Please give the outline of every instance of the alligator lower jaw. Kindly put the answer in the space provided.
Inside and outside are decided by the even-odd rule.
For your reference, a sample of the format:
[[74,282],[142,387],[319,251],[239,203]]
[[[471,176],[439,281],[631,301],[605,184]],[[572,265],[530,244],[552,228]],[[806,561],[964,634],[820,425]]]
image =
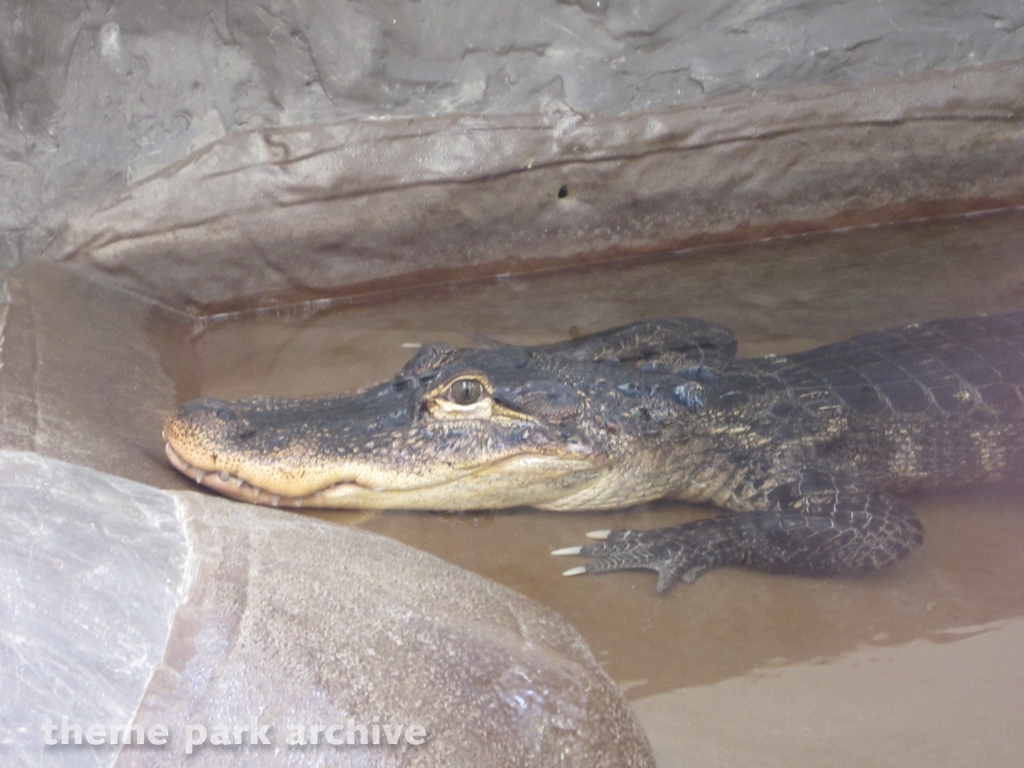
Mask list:
[[284,496],[258,487],[226,471],[210,471],[191,465],[174,450],[169,443],[165,443],[165,452],[170,462],[177,470],[197,483],[226,496],[242,501],[277,507],[301,508],[305,506],[317,507],[317,499],[324,491],[318,491],[302,497],[294,497]]
[[[197,483],[236,500],[269,506],[291,508],[384,510],[389,509],[418,509],[441,510],[494,509],[524,505],[541,506],[554,502],[562,496],[576,492],[596,481],[607,472],[607,466],[576,460],[568,469],[563,462],[559,467],[564,482],[547,483],[521,484],[524,470],[538,472],[537,462],[551,461],[550,457],[513,456],[495,464],[488,465],[454,480],[431,485],[392,490],[368,488],[356,482],[342,481],[330,485],[303,496],[288,496],[257,486],[224,470],[209,470],[190,464],[166,442],[165,451],[170,462],[177,470]],[[516,477],[518,472],[519,484],[511,483],[510,490],[499,483],[495,488],[494,477]]]

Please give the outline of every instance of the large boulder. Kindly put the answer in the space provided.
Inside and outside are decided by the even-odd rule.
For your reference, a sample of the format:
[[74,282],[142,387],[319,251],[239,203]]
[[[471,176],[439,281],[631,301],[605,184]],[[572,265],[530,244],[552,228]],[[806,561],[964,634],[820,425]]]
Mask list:
[[[0,458],[6,488],[0,499],[0,675],[5,696],[0,704],[0,752],[6,765],[179,765],[191,747],[190,765],[515,766],[653,766],[646,738],[616,686],[599,668],[580,636],[559,615],[500,585],[374,533],[189,492],[167,492],[35,455],[4,450]],[[111,727],[133,721],[145,730],[147,744],[110,747]],[[75,724],[87,735],[104,744],[75,746]],[[217,745],[225,725],[233,742],[237,725],[242,745]],[[317,725],[318,745],[288,742],[308,741]],[[370,744],[361,745],[363,724]]]

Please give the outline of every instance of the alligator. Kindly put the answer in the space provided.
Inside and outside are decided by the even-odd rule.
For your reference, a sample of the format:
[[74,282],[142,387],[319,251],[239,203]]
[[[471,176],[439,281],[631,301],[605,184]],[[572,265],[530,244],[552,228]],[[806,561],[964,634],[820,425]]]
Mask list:
[[553,553],[591,558],[566,575],[633,569],[656,570],[661,593],[679,578],[688,583],[712,567],[736,566],[814,576],[871,571],[902,559],[923,542],[923,528],[899,494],[922,488],[956,486],[1021,474],[1024,469],[1024,312],[936,321],[872,332],[796,354],[738,359],[736,335],[717,323],[696,319],[665,319],[640,322],[550,345],[523,347],[485,341],[480,348],[426,345],[391,379],[351,394],[311,399],[256,398],[227,402],[204,398],[185,404],[165,423],[166,453],[175,468],[208,488],[237,499],[283,507],[455,510],[494,509],[525,505],[551,510],[596,510],[629,506],[661,498],[711,503],[725,510],[716,516],[668,528],[593,532],[591,544],[558,549]]

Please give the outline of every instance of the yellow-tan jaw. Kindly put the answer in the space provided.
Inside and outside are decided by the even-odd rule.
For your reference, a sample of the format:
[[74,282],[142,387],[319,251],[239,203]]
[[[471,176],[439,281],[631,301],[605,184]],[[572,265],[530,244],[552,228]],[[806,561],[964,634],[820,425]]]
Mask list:
[[368,487],[354,481],[339,481],[305,495],[289,495],[286,489],[271,483],[262,488],[224,470],[206,470],[185,461],[168,442],[165,449],[169,460],[176,469],[200,484],[226,496],[251,503],[291,508],[390,509],[440,510],[444,511],[497,509],[523,505],[541,506],[578,492],[599,481],[606,473],[606,469],[582,458],[575,460],[562,457],[527,455],[511,456],[437,483],[397,488]]

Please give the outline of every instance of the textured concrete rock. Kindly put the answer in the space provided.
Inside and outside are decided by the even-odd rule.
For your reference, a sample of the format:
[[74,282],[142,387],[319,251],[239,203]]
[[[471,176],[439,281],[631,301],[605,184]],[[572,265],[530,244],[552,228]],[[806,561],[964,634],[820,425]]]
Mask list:
[[[204,725],[211,737],[187,759],[190,765],[513,766],[653,766],[647,741],[617,688],[597,665],[580,636],[556,614],[503,587],[392,540],[359,530],[189,492],[169,493],[34,455],[0,451],[4,491],[0,498],[0,729],[4,765],[181,765],[192,725]],[[48,716],[58,725],[64,715],[84,728],[128,723],[168,726],[167,745],[44,746],[42,724]],[[330,745],[300,746],[287,743],[292,726],[341,725],[345,734],[351,717],[373,739],[373,726],[423,725],[425,743],[367,744]],[[257,717],[270,744],[217,746],[213,737],[217,725],[248,725]]]
[[685,246],[717,239],[746,239],[827,224],[833,226],[1021,203],[1024,191],[1024,64],[1007,64],[867,86],[770,94],[657,113],[586,119],[576,114],[357,121],[328,126],[263,130],[231,135],[71,219],[47,254],[175,307],[200,311],[237,306],[262,295],[305,298],[414,273],[418,282],[473,270],[495,272]]
[[[275,747],[226,752],[211,746],[197,751],[190,761],[197,765],[350,765],[481,766],[564,765],[627,766],[649,764],[645,739],[614,685],[601,673],[579,636],[560,617],[517,594],[394,541],[354,529],[263,511],[192,493],[177,494],[185,509],[198,563],[190,596],[178,612],[163,666],[156,673],[143,703],[140,722],[247,723],[251,714],[276,725]],[[420,747],[289,747],[283,744],[291,724],[345,724],[351,716],[358,723],[422,724],[428,741]],[[125,765],[175,765],[179,754],[161,751],[121,754]]]
[[776,0],[745,2],[678,3],[671,0],[547,0],[444,2],[317,0],[179,0],[170,5],[152,0],[4,0],[0,5],[0,198],[0,229],[10,248],[0,247],[0,264],[32,258],[66,215],[226,134],[255,128],[326,122],[361,116],[538,112],[554,108],[609,115],[655,109],[727,95],[801,86],[856,82],[933,70],[945,70],[1024,57],[1024,11],[1016,0],[888,0],[884,3]]
[[0,451],[0,691],[0,763],[6,766],[72,765],[79,766],[110,765],[114,756],[109,748],[45,746],[42,724],[48,716],[57,724],[67,715],[69,723],[123,725],[131,720],[164,651],[175,609],[183,595],[189,546],[172,497],[155,489],[28,453]]

